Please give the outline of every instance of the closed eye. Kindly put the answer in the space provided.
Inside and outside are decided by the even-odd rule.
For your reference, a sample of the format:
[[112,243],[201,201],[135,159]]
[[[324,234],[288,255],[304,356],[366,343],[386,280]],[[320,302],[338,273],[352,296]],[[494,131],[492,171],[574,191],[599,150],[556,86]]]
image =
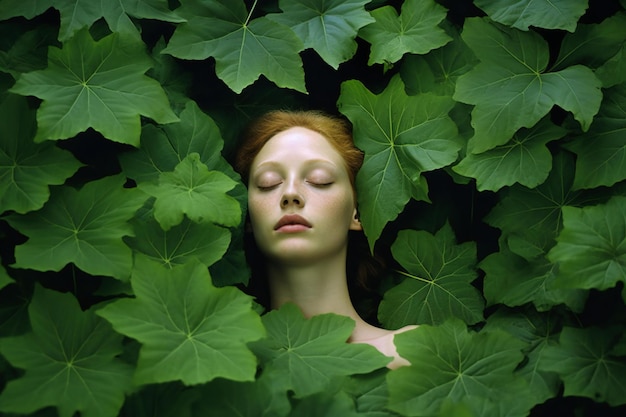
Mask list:
[[257,188],[261,191],[270,191],[274,189],[280,185],[282,183],[275,183],[277,184],[267,185],[257,185]]
[[332,182],[319,182],[307,181],[309,184],[315,187],[322,188],[328,187],[332,185],[334,183]]

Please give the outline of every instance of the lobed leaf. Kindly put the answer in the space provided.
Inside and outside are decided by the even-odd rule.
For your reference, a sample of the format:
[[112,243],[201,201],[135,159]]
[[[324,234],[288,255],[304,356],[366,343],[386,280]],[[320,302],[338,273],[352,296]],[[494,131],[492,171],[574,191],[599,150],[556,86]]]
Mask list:
[[52,143],[35,144],[32,140],[35,133],[36,125],[34,112],[29,109],[26,99],[18,96],[9,95],[0,104],[0,125],[4,127],[0,132],[0,213],[12,210],[20,214],[40,209],[50,196],[49,186],[63,184],[66,179],[74,174],[82,164],[69,152],[58,148]]
[[462,37],[481,62],[471,71],[458,78],[454,99],[475,106],[472,112],[472,125],[476,132],[467,145],[470,153],[480,153],[508,142],[516,131],[523,127],[530,128],[542,119],[556,105],[571,113],[585,131],[589,128],[602,100],[601,83],[589,68],[578,64],[555,72],[545,72],[549,58],[548,43],[535,33],[505,28],[481,18],[470,18],[465,21]]
[[37,285],[28,310],[32,331],[24,335],[0,339],[0,352],[14,366],[25,370],[24,375],[9,382],[0,395],[0,411],[26,414],[45,407],[56,406],[61,417],[71,417],[77,412],[86,417],[115,417],[124,402],[124,394],[130,390],[132,368],[115,357],[122,353],[122,337],[113,331],[108,323],[94,314],[93,310],[81,311],[77,301],[71,294],[54,292]]
[[125,178],[120,176],[112,176],[88,183],[78,190],[68,186],[58,187],[41,210],[23,215],[13,214],[5,217],[10,225],[29,238],[26,242],[16,247],[15,252],[16,261],[13,267],[47,271],[59,271],[70,262],[89,274],[109,276],[124,280],[129,277],[132,263],[132,251],[123,243],[122,238],[133,234],[133,230],[128,222],[148,197],[136,189],[124,189]]
[[312,48],[321,56],[323,60],[336,70],[340,64],[352,58],[358,48],[355,40],[358,30],[364,26],[375,21],[365,9],[364,5],[370,0],[279,0],[279,6],[284,13],[274,13],[266,15],[269,19],[291,28],[303,43],[305,49]]
[[338,105],[341,112],[349,118],[354,127],[354,139],[356,146],[365,152],[364,163],[357,176],[357,186],[360,217],[371,249],[387,223],[397,217],[411,197],[420,200],[427,200],[425,180],[420,173],[441,168],[454,162],[461,146],[457,141],[456,124],[447,116],[454,103],[449,98],[426,94],[410,97],[405,94],[400,77],[394,77],[382,93],[375,96],[357,80],[346,81],[342,85]]
[[475,270],[476,248],[472,242],[456,245],[454,233],[447,223],[435,236],[424,231],[408,230],[401,230],[391,248],[394,259],[409,273],[401,273],[406,277],[403,282],[387,291],[379,307],[378,318],[386,328],[398,328],[410,324],[439,324],[452,317],[456,317],[469,324],[474,324],[482,320],[483,300],[476,288],[470,283],[478,277]]
[[265,377],[282,390],[292,390],[299,398],[323,391],[328,388],[333,380],[337,377],[370,372],[386,365],[391,359],[382,355],[373,347],[367,344],[347,343],[354,327],[354,321],[350,318],[329,313],[316,316],[306,319],[296,305],[287,303],[278,310],[271,311],[263,316],[263,322],[267,331],[267,338],[252,344],[251,347],[261,360]]
[[516,0],[512,2],[503,0],[478,0],[474,3],[487,13],[494,21],[523,30],[529,30],[529,26],[548,29],[562,29],[573,33],[576,29],[578,20],[585,12],[588,6],[588,0]]
[[206,266],[193,262],[167,269],[141,257],[136,259],[131,282],[136,299],[119,299],[99,310],[98,314],[108,320],[118,332],[137,340],[142,344],[135,374],[135,383],[144,384],[181,380],[186,385],[201,384],[220,377],[238,381],[253,381],[256,370],[256,359],[245,344],[263,336],[264,332],[260,318],[251,308],[251,298],[234,287],[217,288],[212,285]]
[[402,5],[399,17],[393,6],[384,6],[372,11],[371,14],[375,21],[362,28],[358,35],[370,43],[371,47],[368,65],[387,63],[394,63],[401,59],[406,53],[425,54],[448,43],[451,39],[441,27],[437,26],[446,18],[446,9],[433,0],[406,0]]
[[159,83],[143,74],[153,65],[150,58],[146,55],[143,44],[114,33],[95,42],[87,30],[83,29],[65,43],[62,48],[50,47],[48,54],[48,68],[23,74],[11,89],[13,93],[35,96],[43,100],[37,112],[38,127],[35,141],[40,142],[49,139],[67,139],[90,128],[99,132],[106,138],[114,141],[139,146],[140,116],[146,116],[160,123],[169,123],[179,120],[170,108],[166,96]]

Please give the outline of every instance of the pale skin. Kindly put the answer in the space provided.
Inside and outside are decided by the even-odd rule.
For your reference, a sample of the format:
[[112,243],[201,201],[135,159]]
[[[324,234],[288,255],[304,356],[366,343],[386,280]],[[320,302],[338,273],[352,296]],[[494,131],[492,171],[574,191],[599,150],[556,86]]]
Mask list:
[[358,219],[354,192],[342,157],[322,135],[306,128],[294,127],[275,135],[262,148],[251,164],[248,190],[250,219],[257,244],[266,257],[272,308],[278,308],[288,302],[296,304],[307,318],[329,312],[352,318],[356,324],[348,342],[370,344],[385,355],[394,358],[388,366],[393,369],[410,363],[398,355],[393,341],[395,334],[411,329],[416,326],[408,326],[398,330],[381,329],[366,322],[359,316],[349,297],[346,273],[348,230],[362,230]]

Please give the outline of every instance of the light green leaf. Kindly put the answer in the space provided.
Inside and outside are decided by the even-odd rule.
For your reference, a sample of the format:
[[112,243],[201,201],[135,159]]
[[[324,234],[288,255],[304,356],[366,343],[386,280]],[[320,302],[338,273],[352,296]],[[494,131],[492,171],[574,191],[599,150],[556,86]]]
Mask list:
[[563,206],[563,228],[557,239],[557,243],[548,254],[549,260],[559,264],[559,273],[554,284],[557,287],[590,289],[594,288],[602,290],[615,286],[619,281],[626,282],[626,197],[617,196],[612,198],[605,204],[580,208]]
[[545,181],[551,169],[552,161],[552,156],[546,144],[551,141],[561,138],[566,134],[566,130],[550,122],[548,118],[544,119],[529,129],[522,129],[514,134],[513,138],[507,143],[479,154],[469,154],[457,165],[451,168],[456,172],[467,177],[475,178],[477,189],[481,191],[487,190],[496,191],[505,186],[509,186],[515,183],[519,183],[529,188],[534,188]]
[[305,48],[313,48],[332,68],[337,69],[340,64],[352,58],[357,48],[355,40],[358,31],[361,27],[375,21],[363,6],[371,0],[280,0],[279,5],[284,13],[268,14],[268,18],[291,28],[302,41]]
[[60,417],[71,417],[77,412],[86,417],[115,417],[124,402],[124,394],[130,391],[132,368],[116,358],[122,351],[122,337],[113,331],[108,323],[94,314],[92,310],[82,311],[76,299],[70,294],[56,292],[36,285],[34,295],[28,309],[32,331],[24,335],[0,339],[0,352],[14,366],[25,370],[24,375],[9,382],[0,395],[0,411],[27,414],[48,406],[57,406]]
[[112,31],[131,35],[139,39],[139,33],[130,17],[160,20],[171,22],[180,22],[185,21],[170,11],[166,0],[112,0],[99,2],[70,0],[3,0],[0,20],[18,16],[23,16],[30,19],[41,14],[49,8],[53,7],[60,12],[60,20],[59,41],[66,41],[85,26],[89,27],[100,18],[104,18]]
[[358,202],[361,219],[371,249],[387,223],[397,217],[411,197],[427,201],[425,180],[420,173],[441,168],[454,162],[461,147],[457,140],[456,124],[447,115],[455,103],[448,98],[427,94],[407,97],[401,79],[396,75],[381,94],[375,96],[357,80],[343,82],[338,105],[340,110],[353,123],[355,144],[365,152],[364,163],[357,177]]
[[558,373],[564,383],[564,395],[588,397],[598,402],[605,402],[614,407],[619,405],[626,404],[626,398],[624,394],[626,390],[626,360],[622,357],[616,357],[611,355],[610,351],[619,335],[623,333],[625,329],[619,327],[605,328],[592,327],[583,329],[566,327],[562,330],[559,340],[559,345],[547,347],[545,354],[546,360],[541,363],[542,370]]
[[494,21],[523,30],[528,30],[530,26],[548,29],[562,29],[571,32],[575,31],[579,19],[585,12],[588,6],[588,0],[476,0],[475,4],[489,15]]
[[448,43],[451,39],[442,28],[437,25],[446,17],[446,9],[433,0],[406,0],[402,5],[400,17],[393,6],[384,6],[370,12],[376,21],[360,29],[359,36],[372,44],[368,65],[379,63],[396,63],[405,53],[425,54]]
[[457,245],[452,228],[447,224],[434,235],[424,231],[408,230],[401,230],[391,248],[394,259],[409,273],[400,273],[406,277],[403,282],[387,291],[379,307],[378,318],[386,328],[399,328],[408,324],[439,324],[452,317],[456,317],[469,324],[474,324],[482,320],[483,301],[477,289],[470,284],[478,277],[475,269],[476,257],[476,247],[473,241]]
[[0,156],[0,213],[11,210],[21,214],[41,208],[50,196],[49,185],[56,185],[63,184],[66,179],[75,173],[82,164],[74,158],[70,152],[60,149],[53,143],[36,144],[32,141],[36,128],[35,113],[29,109],[26,99],[18,96],[8,95],[6,99],[0,103]]
[[304,397],[327,389],[333,380],[337,377],[369,372],[385,366],[390,360],[368,344],[346,343],[354,328],[354,321],[348,317],[331,314],[324,314],[305,319],[298,307],[289,303],[276,310],[272,311],[263,316],[263,321],[268,333],[268,338],[254,343],[250,346],[263,363],[264,375],[283,390],[293,390],[297,397]]
[[63,44],[63,48],[50,47],[48,55],[48,68],[23,74],[12,88],[12,92],[23,95],[33,95],[44,100],[37,113],[38,130],[34,141],[38,142],[49,139],[67,139],[91,127],[110,140],[138,146],[140,133],[140,116],[146,116],[160,123],[168,123],[178,120],[170,108],[165,93],[156,81],[143,75],[152,65],[150,58],[146,55],[143,44],[114,33],[96,42],[91,37],[87,30],[81,30],[74,37]]
[[444,400],[458,401],[469,396],[474,396],[495,401],[516,401],[526,406],[526,413],[533,406],[523,393],[527,386],[525,380],[514,373],[515,368],[521,361],[523,357],[521,350],[527,345],[502,331],[483,332],[477,333],[468,331],[460,320],[453,319],[437,327],[422,325],[414,330],[396,335],[395,341],[399,354],[410,362],[412,366],[399,368],[388,374],[387,379],[389,387],[389,408],[406,416],[431,416],[437,413]]
[[164,230],[166,231],[182,222],[185,216],[197,223],[209,222],[233,227],[239,224],[242,216],[240,206],[237,200],[226,193],[236,187],[236,182],[224,174],[218,171],[209,171],[208,167],[201,162],[199,154],[191,153],[180,162],[173,171],[160,174],[158,184],[150,183],[139,184],[139,188],[157,199],[154,205],[154,216]]
[[129,246],[138,252],[143,254],[165,267],[170,268],[196,260],[206,266],[210,266],[222,258],[230,243],[231,234],[229,230],[209,223],[194,223],[186,218],[180,224],[164,231],[156,221],[141,219],[133,222],[135,233],[134,237],[130,237],[125,239]]
[[566,148],[576,153],[576,174],[573,185],[573,189],[592,188],[603,186],[609,186],[626,179],[626,136],[624,132],[626,128],[626,84],[621,84],[606,91],[600,112],[590,130],[566,144]]
[[581,65],[572,66],[556,72],[546,72],[549,56],[548,44],[539,34],[501,27],[482,18],[470,18],[465,21],[462,37],[481,62],[471,71],[459,77],[454,99],[475,106],[472,112],[472,125],[476,131],[467,146],[472,153],[480,153],[508,142],[516,131],[523,127],[530,128],[542,119],[556,105],[572,113],[585,132],[589,127],[602,101],[601,83],[589,68]]
[[[243,89],[263,75],[280,87],[289,88],[306,93],[302,63],[299,53],[303,48],[302,42],[289,27],[275,22],[264,16],[251,20],[253,9],[246,13],[242,0],[220,0],[213,5],[207,6],[201,4],[200,0],[187,0],[181,8],[181,14],[189,17],[187,22],[178,26],[168,45],[161,53],[167,53],[179,58],[201,60],[212,57],[216,60],[216,73],[235,93],[241,93]],[[219,9],[219,13],[215,13],[214,7]]]
[[109,276],[124,280],[130,276],[132,252],[122,241],[122,237],[132,235],[133,231],[128,221],[148,197],[136,189],[124,189],[125,178],[118,176],[112,176],[88,183],[79,190],[66,186],[54,190],[49,201],[41,210],[23,215],[14,214],[5,218],[10,225],[29,238],[25,243],[17,246],[15,250],[16,261],[14,267],[32,269],[40,271],[59,271],[70,262],[89,274]]
[[260,318],[251,308],[251,298],[234,287],[217,288],[213,286],[207,268],[201,264],[192,262],[170,269],[166,269],[142,258],[137,258],[131,281],[136,298],[118,300],[99,310],[98,314],[109,320],[117,331],[142,343],[134,380],[140,384],[156,383],[179,380],[187,385],[204,383],[220,377],[238,381],[253,381],[256,370],[256,359],[246,346],[248,342],[259,339],[264,333]]

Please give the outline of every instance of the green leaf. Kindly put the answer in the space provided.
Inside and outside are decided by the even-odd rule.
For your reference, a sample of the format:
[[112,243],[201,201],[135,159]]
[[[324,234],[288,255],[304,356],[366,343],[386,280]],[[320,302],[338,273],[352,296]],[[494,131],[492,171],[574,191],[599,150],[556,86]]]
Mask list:
[[[432,416],[438,411],[444,399],[458,401],[469,396],[474,396],[499,402],[513,399],[525,405],[526,397],[522,394],[526,388],[526,381],[515,375],[514,370],[523,358],[521,350],[525,344],[504,332],[498,330],[490,332],[469,332],[461,321],[453,319],[437,327],[423,325],[412,331],[399,334],[395,337],[398,353],[410,362],[411,366],[399,368],[388,374],[387,379],[389,387],[389,408],[406,416]],[[532,405],[528,403],[527,412]]]
[[557,243],[548,254],[549,260],[559,264],[559,273],[554,284],[557,287],[590,289],[594,288],[602,290],[615,286],[619,281],[626,282],[626,197],[617,196],[612,198],[605,204],[580,208],[563,206],[563,228],[557,239]]
[[208,167],[200,161],[200,156],[196,153],[191,153],[178,164],[173,172],[165,172],[159,175],[159,184],[149,183],[139,184],[139,188],[152,196],[157,197],[154,206],[154,216],[161,226],[166,231],[182,222],[185,216],[197,223],[210,222],[233,227],[239,224],[241,220],[241,210],[238,201],[226,193],[235,187],[236,182],[224,174],[218,171],[209,171]]
[[6,99],[0,103],[0,125],[4,127],[0,132],[0,213],[11,210],[21,214],[41,208],[50,196],[49,185],[56,185],[63,184],[66,179],[75,173],[82,164],[75,159],[70,152],[60,149],[53,143],[36,144],[32,141],[36,128],[35,113],[28,108],[26,99],[18,96],[8,95]]
[[123,280],[129,278],[132,261],[132,251],[123,243],[122,238],[134,234],[128,221],[141,206],[147,197],[136,189],[124,189],[125,178],[120,176],[112,176],[88,183],[79,190],[66,186],[55,189],[49,201],[41,210],[23,215],[10,215],[5,218],[10,225],[29,238],[27,242],[16,247],[15,252],[16,261],[14,267],[32,269],[40,271],[59,271],[70,262],[89,274],[111,276]]
[[513,2],[505,0],[478,0],[474,3],[489,15],[494,21],[526,31],[531,26],[548,29],[562,29],[573,33],[576,29],[578,20],[585,12],[588,7],[588,0],[516,0]]
[[622,84],[605,91],[605,96],[599,114],[588,132],[576,138],[567,144],[566,148],[576,154],[576,174],[573,185],[573,189],[594,188],[601,186],[609,186],[626,179],[626,137],[624,133],[626,126],[626,84]]
[[23,16],[29,19],[41,14],[52,6],[60,12],[60,21],[59,40],[64,42],[85,26],[89,27],[100,18],[104,18],[112,31],[124,33],[136,36],[139,40],[139,33],[130,17],[160,20],[171,22],[180,22],[185,21],[169,10],[167,0],[118,0],[102,2],[96,2],[69,0],[3,0],[3,10],[0,14],[0,20],[18,16]]
[[0,50],[0,71],[11,74],[13,78],[17,79],[21,73],[32,71],[45,68],[47,64],[47,55],[48,45],[54,43],[54,39],[57,33],[55,28],[50,25],[42,25],[33,30],[25,31],[24,27],[18,23],[14,25],[4,23],[0,29],[0,35],[5,41],[7,46],[6,50]]
[[137,258],[131,280],[136,299],[120,299],[99,310],[98,314],[109,320],[117,331],[142,343],[134,380],[140,384],[156,383],[179,380],[188,385],[205,383],[219,377],[240,381],[253,381],[256,370],[256,359],[246,346],[248,342],[259,339],[264,333],[260,318],[251,308],[251,298],[234,287],[217,288],[212,285],[206,266],[193,262],[167,269],[143,258]]
[[251,344],[251,347],[263,363],[264,375],[282,390],[293,390],[297,397],[303,397],[325,390],[336,377],[369,372],[385,366],[390,360],[368,344],[346,343],[354,328],[354,321],[348,317],[331,314],[324,314],[305,319],[298,307],[289,303],[276,310],[272,311],[263,316],[263,322],[267,330],[267,338]]
[[[200,60],[212,57],[216,60],[216,73],[234,92],[241,93],[243,89],[253,83],[262,75],[280,87],[293,89],[300,92],[306,92],[302,63],[299,53],[303,48],[302,42],[289,27],[275,22],[266,17],[251,19],[253,8],[248,14],[241,0],[220,0],[213,5],[204,6],[200,0],[187,0],[182,6],[181,14],[189,17],[187,23],[180,24],[176,29],[168,45],[162,52],[170,54],[178,58]],[[215,7],[219,12],[215,13]]]
[[115,357],[122,352],[122,337],[113,331],[108,323],[94,314],[92,310],[82,311],[76,299],[70,294],[59,293],[36,286],[33,298],[28,309],[32,331],[24,335],[0,339],[0,352],[14,366],[25,370],[23,376],[9,382],[0,396],[0,411],[26,414],[50,406],[57,406],[60,417],[71,417],[77,412],[86,417],[115,417],[124,402],[124,394],[130,390],[132,368]]
[[279,5],[284,13],[268,14],[268,18],[291,28],[302,41],[305,48],[313,48],[332,68],[337,69],[340,64],[352,58],[356,51],[357,47],[355,40],[358,30],[362,27],[375,21],[363,7],[370,0],[287,0],[280,0]]
[[195,417],[192,408],[200,399],[200,392],[195,390],[191,390],[179,383],[167,383],[165,384],[155,384],[144,386],[132,395],[127,398],[119,415],[121,417],[145,417],[149,416],[154,417]]
[[603,87],[607,88],[626,82],[626,43],[624,43],[621,49],[603,65],[596,70],[596,76],[602,81]]
[[432,0],[406,0],[402,5],[401,12],[399,16],[393,6],[384,6],[370,12],[376,21],[360,29],[359,36],[372,44],[368,65],[379,63],[396,63],[405,53],[425,54],[448,43],[451,39],[442,28],[437,25],[446,17],[446,9]]
[[0,290],[6,286],[14,282],[14,281],[9,275],[6,271],[6,270],[0,263]]
[[606,402],[612,406],[626,404],[626,398],[623,394],[626,390],[626,362],[623,357],[611,356],[610,351],[616,340],[625,330],[619,327],[605,328],[593,327],[582,329],[567,327],[561,333],[558,346],[550,346],[546,348],[546,360],[541,363],[542,370],[558,373],[564,383],[564,396],[581,396],[590,398],[598,402]]
[[467,177],[475,178],[477,189],[481,191],[487,190],[496,191],[505,186],[509,186],[515,183],[519,183],[529,188],[534,188],[545,181],[551,169],[552,161],[552,156],[545,144],[562,137],[566,134],[566,130],[550,122],[548,118],[544,119],[529,129],[522,129],[514,134],[513,138],[507,143],[479,154],[469,154],[457,165],[451,168],[456,172]]
[[365,152],[364,163],[357,176],[358,203],[361,219],[371,249],[387,223],[397,217],[411,197],[426,201],[425,180],[420,173],[441,168],[454,162],[461,147],[457,140],[456,124],[447,115],[455,103],[448,98],[427,94],[409,97],[405,94],[401,79],[395,76],[381,94],[374,95],[356,79],[342,83],[338,105],[341,111],[353,123],[355,144]]
[[391,248],[394,259],[409,273],[400,273],[406,277],[403,282],[386,292],[379,308],[378,318],[386,328],[399,328],[408,324],[439,324],[452,317],[456,317],[469,324],[474,324],[482,320],[483,300],[476,288],[470,283],[478,277],[475,269],[476,257],[476,247],[474,241],[456,245],[453,229],[447,224],[434,235],[424,231],[408,230],[401,230]]
[[170,108],[165,93],[157,82],[143,74],[153,65],[145,52],[143,44],[114,33],[96,42],[91,37],[87,30],[81,30],[74,37],[63,44],[63,48],[50,47],[48,55],[48,68],[23,74],[12,88],[12,92],[23,95],[32,95],[44,100],[37,113],[38,130],[34,141],[38,142],[49,139],[67,139],[91,127],[110,140],[138,146],[140,133],[140,116],[146,116],[160,123],[169,123],[178,120]]
[[572,113],[583,129],[587,130],[599,108],[602,98],[601,83],[589,68],[581,65],[572,66],[556,72],[546,72],[549,56],[548,44],[536,32],[524,32],[499,26],[481,18],[470,18],[465,21],[462,37],[481,62],[471,71],[459,77],[454,99],[475,106],[472,112],[472,125],[476,131],[467,146],[472,153],[480,153],[508,142],[516,131],[523,127],[530,128],[542,119],[556,105]]
[[356,412],[354,402],[345,392],[340,391],[334,392],[330,391],[315,394],[297,401],[289,416],[292,417],[317,417],[321,416],[330,417],[357,417],[364,415]]

